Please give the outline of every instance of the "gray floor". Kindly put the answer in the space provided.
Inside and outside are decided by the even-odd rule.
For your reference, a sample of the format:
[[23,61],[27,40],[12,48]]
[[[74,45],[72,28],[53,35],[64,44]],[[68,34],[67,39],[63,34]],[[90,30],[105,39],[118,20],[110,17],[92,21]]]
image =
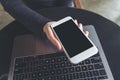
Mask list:
[[[119,25],[120,25],[120,4],[119,6],[120,0],[81,0],[81,1],[83,5],[84,9],[94,12],[103,16],[116,23]],[[8,13],[4,11],[3,7],[0,5],[0,29],[1,29],[14,20]]]
[[8,13],[4,11],[3,7],[0,5],[0,30],[8,24],[14,20]]
[[119,26],[120,24],[120,3],[119,5],[120,1],[120,0],[81,0],[81,1],[83,5],[84,9],[94,12],[101,15],[114,22],[118,24]]

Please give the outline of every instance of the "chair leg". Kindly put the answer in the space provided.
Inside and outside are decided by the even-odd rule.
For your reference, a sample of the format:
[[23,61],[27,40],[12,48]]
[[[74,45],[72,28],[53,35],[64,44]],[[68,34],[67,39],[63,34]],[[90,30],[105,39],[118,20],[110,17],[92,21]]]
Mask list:
[[83,8],[82,4],[80,0],[73,0],[76,8],[82,9]]

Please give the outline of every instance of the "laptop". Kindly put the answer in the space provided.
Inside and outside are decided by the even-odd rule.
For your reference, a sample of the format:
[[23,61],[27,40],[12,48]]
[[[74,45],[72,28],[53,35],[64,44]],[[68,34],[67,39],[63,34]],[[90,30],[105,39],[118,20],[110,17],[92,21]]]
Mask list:
[[9,73],[8,80],[114,80],[113,76],[108,63],[101,45],[96,32],[94,26],[90,25],[83,27],[90,32],[89,38],[92,40],[97,47],[99,51],[98,54],[95,55],[83,61],[78,64],[72,64],[67,58],[64,52],[58,52],[56,48],[47,40],[31,35],[27,35],[19,36],[15,38],[14,43],[12,55],[10,69]]

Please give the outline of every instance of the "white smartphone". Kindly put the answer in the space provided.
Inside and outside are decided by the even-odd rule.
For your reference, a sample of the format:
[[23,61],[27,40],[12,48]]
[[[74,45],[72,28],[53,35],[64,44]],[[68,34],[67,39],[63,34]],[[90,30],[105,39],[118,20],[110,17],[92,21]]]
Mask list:
[[73,19],[71,18],[73,17],[67,16],[69,17],[64,17],[66,18],[62,19],[51,25],[51,28],[55,34],[55,35],[60,42],[62,46],[64,51],[68,58],[72,63],[76,64],[94,55],[98,52],[98,50],[91,40],[86,36],[84,34],[78,27],[75,23]]

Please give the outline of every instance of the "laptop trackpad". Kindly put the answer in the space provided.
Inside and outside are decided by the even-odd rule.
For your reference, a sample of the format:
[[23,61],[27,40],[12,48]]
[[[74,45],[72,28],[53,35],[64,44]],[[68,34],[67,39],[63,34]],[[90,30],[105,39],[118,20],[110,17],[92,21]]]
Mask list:
[[22,36],[19,36],[15,38],[14,43],[13,52],[13,56],[16,57],[24,56],[38,54],[45,54],[52,53],[56,52],[56,50],[54,46],[47,40],[44,41],[41,39],[32,35],[26,35]]

